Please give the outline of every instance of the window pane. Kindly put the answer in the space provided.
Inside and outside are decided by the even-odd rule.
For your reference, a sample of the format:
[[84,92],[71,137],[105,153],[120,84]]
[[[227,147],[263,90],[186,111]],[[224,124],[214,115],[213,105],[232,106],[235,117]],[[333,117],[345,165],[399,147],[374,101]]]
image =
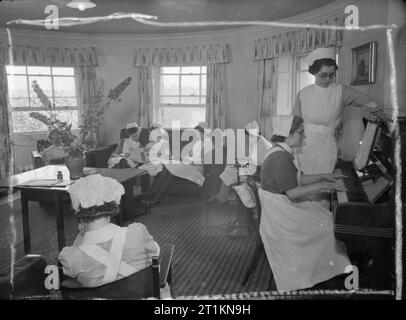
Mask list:
[[10,65],[6,66],[6,72],[9,74],[26,74],[26,67],[24,66],[13,66]]
[[202,80],[201,85],[202,90],[201,94],[204,95],[206,94],[206,84],[207,80],[206,79],[206,75],[202,75],[201,78],[201,82]]
[[283,56],[278,58],[278,70],[280,73],[284,73],[289,72],[290,66],[290,60],[293,58],[290,56]]
[[300,91],[300,90],[309,85],[314,83],[314,76],[312,75],[306,71],[304,72],[300,72],[299,77],[299,86],[298,90]]
[[75,79],[72,77],[56,77],[55,75],[54,80],[54,95],[57,97],[71,97],[76,95],[75,84]]
[[170,73],[179,74],[180,72],[180,67],[162,67],[161,69],[161,73],[165,73],[166,74]]
[[300,65],[300,70],[304,70],[303,71],[308,69],[307,58],[307,56],[301,56],[299,57]]
[[[47,127],[41,122],[29,116],[29,111],[12,111],[13,124],[14,132],[18,133],[29,132],[48,131]],[[65,110],[63,111],[58,111],[57,114],[58,119],[62,121],[66,121],[72,124],[72,128],[78,128],[78,110]],[[45,113],[46,112],[40,112]]]
[[40,87],[48,97],[48,98],[52,99],[52,86],[51,77],[45,76],[29,76],[30,94],[31,98],[33,97],[37,97],[37,96],[32,87],[32,81],[36,80],[38,84]]
[[[29,111],[13,111],[12,114],[13,124],[13,128],[14,132],[19,133],[25,132],[46,131],[47,131],[47,126],[41,122],[29,116]],[[45,112],[40,112],[43,113]]]
[[55,106],[58,107],[75,107],[77,106],[77,102],[76,98],[69,98],[63,97],[61,98],[55,98]]
[[[30,103],[30,107],[37,108],[44,108],[44,107],[40,100],[35,96],[35,98],[32,98],[31,96]],[[51,99],[50,98],[51,104],[53,104],[53,100]]]
[[180,126],[190,128],[194,127],[200,122],[205,121],[205,108],[199,107],[200,108],[189,107],[191,108],[177,107],[160,107],[159,111],[160,117],[160,123],[165,127],[171,127],[173,121],[180,121]]
[[201,104],[206,104],[206,96],[202,96],[200,97],[201,101]]
[[183,97],[182,95],[180,103],[183,104],[199,104],[200,102],[199,103],[199,99],[200,101],[199,96],[193,97]]
[[288,74],[279,74],[278,77],[277,101],[277,114],[280,115],[286,115],[290,114],[289,98],[290,96],[290,78]]
[[199,85],[200,77],[197,75],[182,75],[181,78],[182,95],[199,95]]
[[203,67],[202,68],[202,73],[206,74],[207,73],[206,68],[206,66],[205,66]]
[[14,108],[29,107],[29,99],[27,98],[15,98],[11,97],[10,100],[11,107]]
[[200,67],[198,66],[196,67],[182,67],[181,72],[183,74],[200,74]]
[[179,104],[179,97],[177,96],[175,97],[161,96],[160,103],[165,104]]
[[161,76],[161,95],[179,95],[179,76],[175,75],[165,75]]
[[9,93],[10,97],[28,97],[27,78],[26,76],[10,76],[9,74],[8,79],[8,83]]
[[51,68],[49,67],[37,67],[27,66],[28,74],[32,74],[37,75],[37,74],[42,75],[50,75],[51,73]]
[[74,68],[64,67],[53,67],[52,70],[52,74],[55,75],[74,75]]

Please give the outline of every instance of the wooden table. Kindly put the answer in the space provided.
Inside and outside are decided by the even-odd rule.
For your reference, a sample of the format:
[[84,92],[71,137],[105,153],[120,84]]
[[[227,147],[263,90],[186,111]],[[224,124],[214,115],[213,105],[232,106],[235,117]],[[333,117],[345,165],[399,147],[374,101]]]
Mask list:
[[[64,187],[36,187],[24,185],[29,181],[47,179],[56,179],[57,172],[61,170],[65,181],[69,176],[69,172],[65,165],[50,165],[15,175],[0,180],[0,187],[17,189],[21,191],[22,220],[23,224],[24,244],[24,249],[26,254],[31,253],[30,229],[29,220],[28,201],[54,202],[56,213],[57,235],[59,252],[65,245],[65,238],[63,214],[62,206],[64,200],[69,199],[68,186]],[[85,171],[91,169],[104,176],[114,178],[124,186],[125,192],[121,200],[121,209],[118,218],[118,224],[121,224],[124,217],[128,216],[134,209],[134,204],[131,200],[133,199],[133,188],[138,177],[141,177],[142,189],[144,192],[149,189],[149,177],[147,171],[134,168],[124,169],[90,168],[85,168]]]

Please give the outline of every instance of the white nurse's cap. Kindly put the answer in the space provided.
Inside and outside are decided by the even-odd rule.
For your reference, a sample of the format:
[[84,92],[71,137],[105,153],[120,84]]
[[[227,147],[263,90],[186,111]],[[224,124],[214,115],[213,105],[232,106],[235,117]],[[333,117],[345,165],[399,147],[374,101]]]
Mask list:
[[131,122],[133,123],[129,123],[126,125],[126,129],[135,128],[139,127],[137,126],[139,125],[135,122]]
[[245,128],[248,132],[250,134],[254,136],[258,136],[259,132],[259,128],[258,123],[254,120],[247,124]]
[[307,60],[308,66],[309,66],[313,65],[314,61],[321,59],[331,59],[335,60],[336,58],[335,50],[331,48],[319,48],[312,51],[307,58]]
[[79,179],[69,186],[68,191],[69,192],[73,208],[78,211],[79,207],[88,208],[95,206],[99,206],[113,201],[119,204],[122,196],[124,193],[124,186],[116,180],[109,177],[105,177],[99,174],[93,174]]
[[285,115],[283,116],[276,116],[272,117],[273,135],[277,135],[285,137],[289,136],[290,129],[291,129],[294,116],[292,115]]

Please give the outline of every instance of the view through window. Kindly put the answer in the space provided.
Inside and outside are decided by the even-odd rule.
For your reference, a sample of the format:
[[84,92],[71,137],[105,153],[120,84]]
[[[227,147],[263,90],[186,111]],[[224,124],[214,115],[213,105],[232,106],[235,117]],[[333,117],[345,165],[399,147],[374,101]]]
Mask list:
[[188,66],[186,67],[177,66],[173,67],[160,67],[160,85],[158,113],[158,121],[165,127],[171,127],[173,121],[179,121],[182,128],[190,128],[196,126],[200,121],[205,121],[206,105],[206,66]]
[[15,133],[38,132],[49,130],[46,125],[35,119],[30,117],[29,113],[35,111],[45,113],[42,105],[32,87],[32,82],[35,80],[54,105],[57,111],[58,119],[72,123],[72,128],[77,128],[79,115],[78,112],[74,68],[68,67],[16,66],[6,66],[10,102],[12,114],[13,128]]

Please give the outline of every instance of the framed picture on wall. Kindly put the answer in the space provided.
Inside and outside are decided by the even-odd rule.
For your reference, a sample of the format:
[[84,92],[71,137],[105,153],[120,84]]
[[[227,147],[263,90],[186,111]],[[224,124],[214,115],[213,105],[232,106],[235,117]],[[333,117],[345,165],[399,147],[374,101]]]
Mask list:
[[359,85],[370,84],[375,83],[376,79],[376,52],[377,42],[373,41],[375,42],[370,42],[352,49],[352,66],[351,64],[352,72],[352,78],[351,85]]

